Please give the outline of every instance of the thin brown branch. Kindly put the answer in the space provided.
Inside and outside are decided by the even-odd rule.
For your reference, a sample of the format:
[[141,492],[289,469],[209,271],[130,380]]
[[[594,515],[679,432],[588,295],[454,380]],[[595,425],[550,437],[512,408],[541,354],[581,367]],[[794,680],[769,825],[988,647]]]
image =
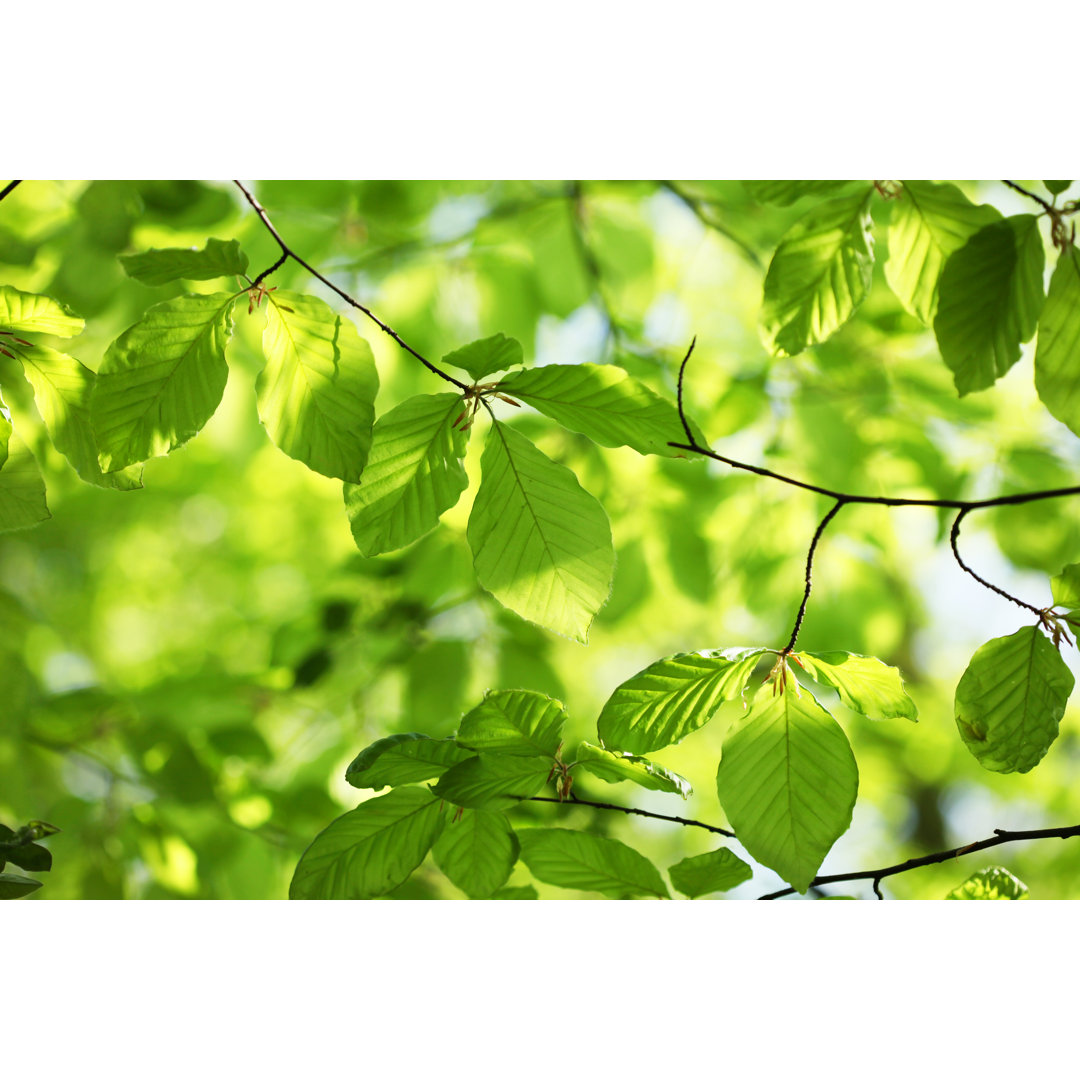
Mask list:
[[808,550],[805,571],[805,587],[802,600],[789,641],[782,651],[781,656],[786,656],[794,650],[812,589],[812,569],[815,550],[825,530],[831,521],[845,504],[845,500],[838,500],[823,518],[814,533]]
[[20,180],[15,180],[8,183],[0,192],[0,202],[4,199],[23,182]]
[[571,795],[568,800],[541,796],[532,796],[528,801],[546,802],[567,805],[576,805],[615,811],[699,828],[734,839],[734,832],[720,827],[692,819],[657,813],[637,808],[583,799]]
[[1002,180],[1004,184],[1015,191],[1040,205],[1047,213],[1053,215],[1057,212],[1051,204],[1036,193],[1024,188],[1015,182],[1008,180]]

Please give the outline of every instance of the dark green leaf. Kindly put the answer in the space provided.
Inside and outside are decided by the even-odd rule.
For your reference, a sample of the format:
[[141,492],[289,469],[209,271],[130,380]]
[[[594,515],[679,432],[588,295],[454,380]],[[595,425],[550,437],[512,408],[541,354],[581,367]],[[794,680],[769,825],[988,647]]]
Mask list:
[[20,898],[41,888],[42,882],[17,874],[0,872],[0,900],[8,900]]
[[752,869],[728,849],[722,848],[699,856],[686,858],[669,868],[669,875],[676,890],[693,899],[710,893],[727,891],[752,878]]
[[236,240],[224,241],[209,237],[203,249],[183,248],[152,249],[132,255],[120,255],[119,259],[127,275],[147,285],[157,286],[180,279],[195,280],[209,280],[224,276],[241,276],[247,271],[248,260]]
[[644,788],[678,794],[685,799],[692,793],[692,786],[686,778],[640,756],[594,746],[586,742],[582,742],[575,753],[575,759],[585,769],[609,783],[616,783],[627,779]]
[[457,736],[458,745],[477,751],[496,751],[504,754],[553,757],[561,744],[563,726],[567,719],[565,710],[561,703],[537,692],[526,690],[489,692],[482,703],[472,710],[462,719]]
[[453,739],[435,739],[420,733],[398,733],[379,740],[366,748],[351,762],[346,771],[346,779],[353,787],[380,789],[387,785],[410,784],[438,777],[452,766],[468,759],[471,755],[459,747]]
[[1027,898],[1029,891],[1026,885],[1003,867],[995,866],[980,870],[946,896],[947,900],[1019,900]]
[[437,865],[455,885],[473,899],[486,899],[503,886],[510,875],[517,860],[520,846],[505,813],[473,809],[463,811],[459,819],[451,820],[433,847],[433,855]]
[[1044,180],[1043,183],[1047,189],[1053,195],[1061,194],[1069,188],[1073,182],[1072,180]]
[[1038,338],[1034,362],[1036,390],[1040,398],[1054,417],[1064,423],[1076,434],[1080,434],[1080,254],[1074,244],[1069,244],[1060,255],[1050,282],[1045,305],[1038,322]]
[[473,342],[444,356],[443,361],[467,371],[476,382],[489,375],[523,363],[523,351],[519,342],[500,333],[491,337]]
[[501,889],[491,897],[495,900],[538,900],[538,894],[534,886],[530,885],[523,886],[512,886]]
[[480,754],[454,766],[442,775],[432,793],[459,806],[474,808],[482,807],[496,809],[537,794],[546,785],[553,765],[548,759],[497,754]]
[[50,851],[41,845],[30,842],[17,847],[0,849],[0,858],[25,870],[33,872],[45,872],[51,870],[52,864],[52,855]]

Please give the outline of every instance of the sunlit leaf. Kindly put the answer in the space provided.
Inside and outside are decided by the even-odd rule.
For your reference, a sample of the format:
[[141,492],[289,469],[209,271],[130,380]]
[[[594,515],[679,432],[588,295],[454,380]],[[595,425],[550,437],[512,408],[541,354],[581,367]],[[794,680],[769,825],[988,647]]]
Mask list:
[[1076,434],[1080,434],[1080,257],[1075,244],[1069,244],[1060,255],[1051,279],[1044,308],[1039,318],[1037,343],[1034,364],[1036,389],[1040,398],[1054,417],[1064,423]]
[[26,293],[7,285],[0,285],[0,328],[21,332],[40,333],[70,338],[81,333],[85,324],[83,319],[72,314],[59,302],[47,296]]
[[0,533],[31,527],[51,517],[46,501],[45,485],[33,454],[16,433],[10,432],[7,444],[8,454],[0,470]]
[[478,751],[489,751],[515,755],[553,757],[561,744],[563,726],[567,719],[565,710],[561,703],[535,691],[513,690],[488,693],[482,702],[463,717],[456,737],[459,745]]
[[699,856],[686,858],[669,868],[668,872],[673,885],[680,892],[692,899],[710,893],[727,891],[750,879],[753,873],[751,867],[728,849],[722,848]]
[[917,708],[907,693],[899,670],[886,665],[876,658],[838,651],[825,653],[793,653],[793,659],[800,663],[815,680],[838,691],[841,702],[847,707],[872,719],[906,718],[913,721],[917,719]]
[[472,755],[459,747],[453,739],[434,739],[422,733],[397,733],[379,740],[361,751],[346,769],[346,780],[354,787],[380,789],[387,785],[410,784],[438,777],[453,765],[468,759]]
[[487,899],[505,884],[517,860],[520,848],[517,838],[505,814],[495,811],[473,809],[463,811],[459,819],[451,820],[433,847],[433,856],[437,865],[455,885],[473,899]]
[[743,184],[753,201],[784,207],[792,205],[801,198],[814,196],[819,197],[835,194],[853,182],[845,180],[744,180]]
[[581,766],[596,776],[610,783],[629,780],[644,788],[678,794],[685,799],[692,793],[692,786],[686,778],[640,756],[595,746],[587,742],[582,742],[573,756]]
[[1073,609],[1080,608],[1080,563],[1065,566],[1060,574],[1051,578],[1051,588],[1053,601],[1055,606]]
[[547,783],[554,763],[549,759],[492,753],[485,753],[470,758],[454,766],[442,775],[432,790],[436,796],[463,807],[499,809],[537,794]]
[[977,872],[945,897],[949,900],[1019,900],[1028,898],[1029,891],[1027,886],[1003,867],[993,866]]
[[476,382],[489,375],[523,363],[523,350],[519,342],[500,333],[491,337],[473,342],[444,356],[443,361],[467,371]]
[[156,286],[180,279],[195,280],[210,280],[224,276],[241,276],[247,271],[248,260],[235,239],[226,241],[209,237],[203,249],[183,248],[152,249],[132,255],[120,255],[119,260],[126,274],[146,285]]

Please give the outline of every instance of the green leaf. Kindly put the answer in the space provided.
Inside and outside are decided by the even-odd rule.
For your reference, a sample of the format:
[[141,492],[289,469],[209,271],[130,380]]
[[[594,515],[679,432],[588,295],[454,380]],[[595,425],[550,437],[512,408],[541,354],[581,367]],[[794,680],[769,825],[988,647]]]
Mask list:
[[1039,319],[1037,343],[1034,364],[1036,389],[1040,398],[1054,417],[1064,423],[1076,434],[1080,434],[1080,257],[1075,244],[1069,244],[1061,253],[1051,279],[1044,309]]
[[466,451],[467,433],[453,426],[462,409],[462,397],[456,394],[414,396],[382,416],[374,426],[370,452],[360,485],[346,483],[344,490],[345,505],[357,547],[367,557],[404,547],[436,527],[441,514],[455,504],[469,483],[462,461]]
[[800,692],[794,683],[775,697],[762,690],[746,718],[732,729],[725,740],[716,783],[721,804],[740,841],[753,858],[776,871],[798,891],[804,894],[830,848],[849,826],[858,788],[858,769],[844,731],[806,689]]
[[33,346],[18,351],[26,377],[33,389],[36,405],[56,449],[64,454],[83,480],[98,486],[120,490],[131,490],[143,487],[141,465],[111,473],[102,473],[91,423],[91,397],[96,377],[92,371],[76,359],[43,346]]
[[903,196],[895,202],[888,232],[889,256],[884,269],[888,284],[906,309],[926,324],[932,323],[938,304],[938,283],[947,257],[964,245],[971,236],[984,226],[1000,219],[1000,214],[991,206],[974,204],[953,184],[934,184],[922,181],[906,181],[903,186]]
[[983,767],[994,772],[1027,772],[1041,760],[1057,736],[1059,723],[1075,679],[1053,644],[1034,626],[1027,626],[1009,636],[992,639],[977,650],[957,686],[955,698],[955,721],[965,744]]
[[432,848],[436,864],[451,882],[473,899],[487,899],[503,886],[509,877],[518,858],[520,845],[506,815],[500,812],[480,810],[464,810],[459,820],[451,820]]
[[72,314],[57,301],[45,296],[26,293],[9,286],[0,285],[0,327],[14,331],[43,333],[63,337],[72,337],[81,333],[85,325],[84,320]]
[[686,858],[669,868],[669,875],[675,888],[691,899],[711,893],[728,891],[752,877],[752,868],[727,848],[722,848],[699,856]]
[[521,848],[521,857],[534,877],[546,883],[566,888],[600,892],[619,899],[645,896],[667,898],[669,894],[656,867],[639,852],[617,840],[571,830],[555,828],[533,828],[518,831]]
[[541,790],[547,783],[552,770],[552,762],[548,759],[498,754],[480,754],[456,765],[443,774],[432,790],[433,794],[462,807],[474,808],[499,806],[529,798]]
[[538,900],[538,894],[534,886],[530,885],[523,886],[512,886],[501,889],[491,897],[495,900],[512,900],[516,901],[527,900]]
[[358,483],[371,447],[374,406],[379,380],[370,346],[360,337],[352,321],[335,313],[324,301],[303,294],[278,291],[269,297],[263,347],[267,362],[256,383],[259,416],[275,444],[289,456],[301,461],[320,474]]
[[24,442],[12,431],[8,438],[8,454],[0,471],[0,533],[31,527],[51,517],[46,502],[45,486],[35,458]]
[[989,387],[1020,358],[1021,344],[1034,335],[1044,301],[1043,288],[1044,249],[1034,215],[1018,215],[983,227],[947,259],[939,281],[939,303],[933,326],[941,354],[953,377],[960,396]]
[[504,754],[553,757],[561,744],[563,726],[568,718],[563,705],[541,693],[527,690],[488,692],[482,703],[469,712],[462,720],[456,737],[459,745],[478,751],[496,751]]
[[619,686],[604,705],[597,723],[599,738],[604,745],[638,753],[647,753],[679,741],[708,722],[723,701],[735,699],[741,695],[764,649],[731,649],[677,654],[657,661]]
[[593,774],[609,783],[615,783],[625,780],[629,780],[647,789],[679,794],[686,800],[692,792],[692,786],[686,778],[640,756],[598,747],[582,741],[575,754],[576,762]]
[[571,470],[550,460],[523,436],[501,423],[493,421],[481,462],[482,480],[469,520],[467,533],[479,582],[503,604],[523,617],[554,632],[584,643],[593,618],[609,595],[614,568],[614,552],[608,518],[598,501],[581,487]]
[[4,464],[7,460],[8,454],[9,441],[13,432],[13,427],[3,406],[2,397],[0,397],[0,469],[2,469]]
[[743,184],[751,199],[756,202],[770,204],[783,207],[790,206],[803,197],[831,195],[851,184],[850,180],[744,180]]
[[465,370],[477,382],[486,376],[523,363],[523,351],[519,341],[499,333],[491,337],[473,342],[444,356],[443,361]]
[[841,702],[847,707],[872,719],[906,718],[913,721],[917,720],[917,708],[905,689],[899,669],[885,665],[880,659],[841,651],[823,653],[798,653],[793,656],[817,682],[837,689]]
[[180,279],[195,280],[211,280],[219,277],[244,275],[249,262],[236,240],[224,241],[210,237],[202,250],[191,248],[154,249],[131,255],[122,255],[118,257],[126,274],[146,285],[157,286]]
[[397,733],[379,740],[361,751],[346,769],[346,781],[354,787],[380,789],[387,785],[391,786],[414,783],[438,777],[452,766],[468,759],[471,755],[459,747],[453,739],[434,739],[422,733]]
[[629,446],[642,454],[656,454],[671,457],[685,456],[685,451],[668,446],[668,442],[686,442],[686,436],[676,408],[618,366],[584,363],[580,364],[556,364],[514,372],[499,382],[499,390],[524,401],[570,430],[583,434],[599,444],[608,447]]
[[874,257],[870,203],[870,192],[840,198],[817,206],[788,230],[773,256],[765,281],[761,324],[764,346],[775,356],[794,356],[810,346],[824,342],[849,319],[869,291]]
[[423,787],[404,787],[370,800],[338,818],[317,836],[301,857],[290,886],[289,899],[366,899],[384,894],[402,883],[422,861],[446,824],[445,808]]
[[1070,564],[1065,566],[1060,574],[1051,578],[1051,589],[1054,606],[1072,609],[1080,608],[1080,564]]
[[52,854],[47,848],[32,842],[28,842],[16,847],[0,849],[0,859],[32,872],[46,872],[52,869]]
[[993,866],[977,872],[946,896],[946,900],[1019,900],[1028,898],[1029,891],[1027,886],[1003,867]]
[[17,874],[0,872],[0,900],[8,900],[20,898],[41,888],[42,882]]
[[1057,195],[1062,193],[1068,189],[1074,181],[1070,180],[1044,180],[1043,184],[1052,195]]
[[231,310],[235,297],[223,293],[176,298],[154,306],[109,347],[99,370],[91,400],[91,421],[102,470],[109,473],[169,452],[190,440],[212,416],[221,400],[228,374],[224,350],[232,329]]

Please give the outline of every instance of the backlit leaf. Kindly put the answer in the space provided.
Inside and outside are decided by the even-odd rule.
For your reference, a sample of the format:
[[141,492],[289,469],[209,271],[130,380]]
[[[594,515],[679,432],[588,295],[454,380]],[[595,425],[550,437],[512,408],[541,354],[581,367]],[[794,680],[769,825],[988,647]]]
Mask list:
[[491,337],[473,342],[444,356],[443,361],[467,371],[476,382],[489,375],[523,363],[523,350],[519,342],[500,333]]
[[563,726],[567,719],[565,710],[561,703],[537,692],[526,690],[489,692],[481,703],[463,717],[456,737],[459,745],[478,751],[495,751],[506,754],[553,757],[561,744]]
[[596,776],[610,783],[629,780],[644,788],[678,794],[685,799],[692,793],[692,786],[686,778],[640,756],[595,746],[587,742],[582,742],[573,756],[581,766]]
[[792,655],[816,681],[836,689],[843,705],[872,719],[906,718],[913,721],[917,719],[916,706],[905,690],[902,678],[898,669],[886,665],[878,659],[840,651],[824,653],[798,653]]
[[668,872],[673,885],[680,892],[692,899],[710,893],[727,891],[752,878],[753,869],[726,847],[697,856],[686,858],[669,868]]
[[744,180],[743,184],[753,201],[785,207],[790,206],[803,197],[833,195],[853,182],[842,180]]
[[1080,257],[1075,244],[1069,244],[1060,255],[1049,285],[1045,306],[1039,319],[1037,343],[1034,364],[1036,389],[1040,398],[1054,417],[1064,423],[1076,434],[1080,434]]
[[72,337],[82,332],[85,324],[83,319],[73,315],[59,302],[49,297],[23,292],[10,286],[0,285],[0,328],[22,332],[41,333],[64,337]]
[[993,866],[976,872],[966,881],[948,894],[945,899],[952,900],[1019,900],[1028,898],[1029,891],[1027,886],[1003,867]]
[[203,249],[183,248],[152,249],[132,255],[120,255],[119,260],[127,275],[147,285],[156,286],[180,279],[195,280],[210,280],[224,276],[241,276],[247,271],[248,260],[236,240],[224,241],[209,237]]
[[1051,578],[1051,588],[1053,601],[1055,606],[1073,609],[1080,608],[1080,563],[1065,566],[1060,574]]
[[420,733],[397,733],[381,739],[364,749],[349,765],[346,772],[346,779],[353,787],[380,789],[385,786],[408,784],[436,778],[452,766],[472,756],[459,747],[453,739],[435,739]]
[[463,811],[460,819],[450,821],[433,847],[433,856],[438,867],[452,882],[472,899],[487,899],[506,883],[518,858],[520,845],[507,817],[501,812],[472,809]]
[[51,517],[46,502],[45,485],[33,454],[17,434],[12,431],[8,438],[8,454],[0,470],[0,533],[31,527]]

